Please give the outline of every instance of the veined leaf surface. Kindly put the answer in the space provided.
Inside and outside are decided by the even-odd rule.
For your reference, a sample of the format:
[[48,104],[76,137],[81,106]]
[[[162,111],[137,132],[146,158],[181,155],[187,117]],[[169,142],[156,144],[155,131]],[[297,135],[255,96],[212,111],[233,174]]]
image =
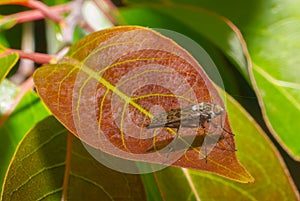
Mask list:
[[[187,146],[179,150],[170,151],[169,144],[176,135],[176,129],[165,128],[153,129],[145,128],[154,116],[162,112],[184,107],[201,102],[209,102],[224,107],[223,102],[215,87],[197,62],[183,49],[171,40],[149,29],[133,26],[117,27],[94,33],[82,39],[72,47],[67,55],[58,64],[45,66],[35,72],[34,79],[38,93],[54,115],[75,135],[88,144],[107,153],[125,159],[160,164],[171,164],[176,166],[208,171],[215,173],[240,182],[250,182],[254,180],[251,176],[237,160],[234,149],[234,139],[232,135],[225,132],[213,143],[200,146],[207,137],[212,138],[214,130],[208,125],[208,135],[204,135],[204,128],[180,128],[178,141]],[[226,114],[223,123],[225,129],[230,132],[230,127]],[[209,147],[208,162],[206,162],[203,150]],[[220,124],[218,119],[214,124]],[[154,148],[155,152],[148,152]]]
[[97,162],[85,149],[80,140],[74,137],[68,138],[68,131],[51,115],[40,122],[29,132],[28,132],[19,145],[9,167],[3,187],[3,191],[0,199],[4,201],[11,200],[21,201],[42,200],[116,200],[146,200],[145,195],[141,180],[139,175],[125,174],[111,170]]

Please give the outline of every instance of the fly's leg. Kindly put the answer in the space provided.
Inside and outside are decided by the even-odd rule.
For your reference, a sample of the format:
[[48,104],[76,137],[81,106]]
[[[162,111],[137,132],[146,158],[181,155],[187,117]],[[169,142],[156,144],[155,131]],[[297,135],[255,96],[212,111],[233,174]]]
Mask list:
[[[233,133],[228,131],[225,129],[224,128],[222,124],[222,115],[220,119],[220,124],[221,126],[218,125],[210,121],[207,123],[211,123],[209,124],[211,125],[217,129],[221,129],[227,133],[233,136],[235,135]],[[231,150],[237,151],[232,145],[225,140],[226,144],[231,148]],[[223,135],[221,136],[223,137]],[[223,139],[225,138],[221,138]]]
[[223,126],[220,126],[210,121],[207,122],[211,124],[209,125],[211,125],[216,128],[219,129],[221,129],[227,133],[234,136],[235,135],[231,132],[230,132],[223,128]]
[[[221,126],[220,126],[222,130],[229,134],[234,136],[234,134],[232,132],[227,131],[226,129],[225,130],[223,125],[223,115],[220,116],[220,124]],[[215,125],[215,126],[218,126],[218,125]],[[213,125],[214,125],[214,124]]]
[[178,138],[178,134],[179,136],[178,132],[180,127],[179,125],[177,128],[175,137],[170,144],[168,148],[169,149],[166,157],[164,162],[162,163],[165,164],[167,162],[169,155],[174,149],[174,145],[176,142]]
[[[208,162],[208,158],[207,149],[205,138],[202,145],[204,146],[205,158],[206,164]],[[204,131],[204,136],[208,135],[207,134],[204,124],[200,124]]]
[[207,150],[206,141],[205,140],[203,141],[205,152],[205,157],[206,165],[208,161],[208,157]]

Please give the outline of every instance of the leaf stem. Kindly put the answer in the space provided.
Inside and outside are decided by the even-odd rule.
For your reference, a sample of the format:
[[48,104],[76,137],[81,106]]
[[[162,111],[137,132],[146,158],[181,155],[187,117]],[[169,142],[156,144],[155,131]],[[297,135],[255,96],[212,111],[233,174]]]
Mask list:
[[[11,19],[16,20],[16,22],[17,24],[35,20],[39,20],[45,18],[45,16],[42,12],[41,10],[28,10],[30,11],[25,11],[9,15],[5,16],[5,18],[9,20]],[[71,4],[69,3],[60,5],[57,6],[49,7],[49,12],[50,12],[54,15],[59,15],[63,13],[67,13],[70,12],[71,8]]]
[[67,200],[67,196],[68,190],[69,180],[71,165],[72,146],[72,133],[69,132],[67,138],[67,142],[66,157],[64,177],[63,184],[63,189],[61,201]]
[[83,20],[81,10],[82,5],[84,1],[85,0],[74,0],[72,6],[71,12],[67,18],[65,19],[65,23],[63,27],[62,28],[62,32],[63,42],[67,44],[72,44],[73,40],[74,32],[75,28],[79,22]]
[[35,0],[31,0],[27,1],[14,3],[16,4],[26,6],[30,8],[39,10],[43,15],[54,21],[59,23],[63,22],[63,17],[62,17],[56,13],[52,12],[49,7],[45,4],[39,1]]
[[56,61],[56,60],[55,56],[47,54],[39,53],[34,53],[36,52],[30,53],[21,50],[13,49],[7,49],[7,50],[4,54],[18,53],[20,57],[20,58],[29,59],[37,63],[42,64],[55,63]]

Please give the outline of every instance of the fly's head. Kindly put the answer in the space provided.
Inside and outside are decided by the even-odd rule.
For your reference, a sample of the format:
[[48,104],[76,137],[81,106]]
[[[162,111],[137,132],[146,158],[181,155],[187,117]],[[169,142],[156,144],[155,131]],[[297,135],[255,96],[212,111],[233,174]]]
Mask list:
[[224,113],[224,109],[220,106],[218,104],[214,104],[213,107],[212,112],[213,110],[214,116],[218,116]]

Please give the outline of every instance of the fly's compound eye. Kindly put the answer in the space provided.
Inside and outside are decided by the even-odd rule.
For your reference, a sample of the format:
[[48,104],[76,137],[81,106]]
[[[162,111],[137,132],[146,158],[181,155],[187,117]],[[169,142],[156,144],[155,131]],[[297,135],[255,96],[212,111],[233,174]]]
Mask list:
[[221,106],[217,105],[214,105],[214,106],[213,110],[216,115],[219,115],[223,113],[224,111],[224,110]]

